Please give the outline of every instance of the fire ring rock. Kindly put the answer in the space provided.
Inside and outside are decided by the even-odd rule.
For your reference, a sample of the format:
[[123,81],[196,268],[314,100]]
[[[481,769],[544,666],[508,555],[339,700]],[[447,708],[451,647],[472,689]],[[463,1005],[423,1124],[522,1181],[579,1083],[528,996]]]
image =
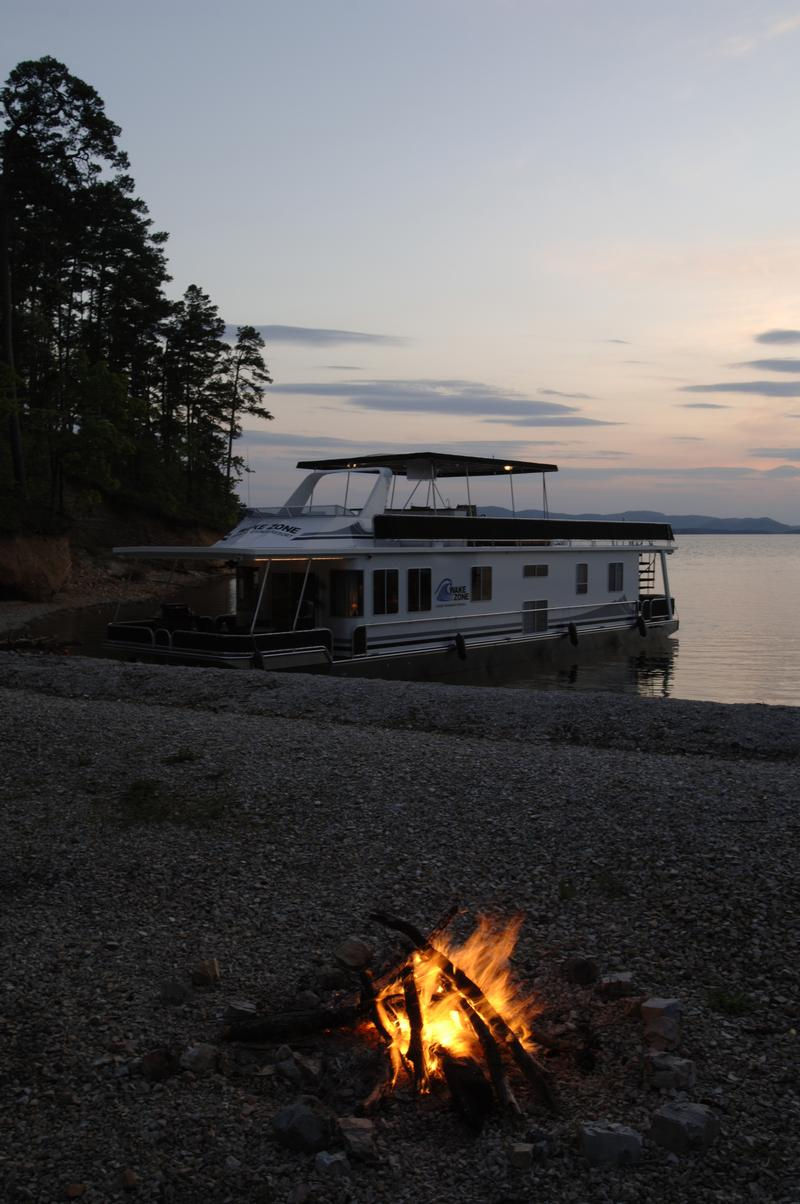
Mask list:
[[374,955],[374,946],[368,942],[356,936],[349,936],[336,948],[335,957],[339,963],[349,969],[358,970],[363,969],[370,964]]
[[650,1137],[658,1144],[676,1154],[681,1154],[708,1148],[720,1133],[720,1122],[716,1115],[705,1105],[688,1102],[678,1102],[664,1105],[653,1114]]
[[625,1125],[607,1121],[585,1122],[579,1126],[579,1135],[581,1152],[590,1164],[597,1166],[623,1166],[637,1164],[641,1158],[643,1139],[639,1133]]
[[277,1141],[288,1149],[301,1152],[314,1153],[326,1149],[334,1137],[335,1129],[334,1118],[316,1097],[304,1096],[281,1110],[273,1117],[272,1125]]

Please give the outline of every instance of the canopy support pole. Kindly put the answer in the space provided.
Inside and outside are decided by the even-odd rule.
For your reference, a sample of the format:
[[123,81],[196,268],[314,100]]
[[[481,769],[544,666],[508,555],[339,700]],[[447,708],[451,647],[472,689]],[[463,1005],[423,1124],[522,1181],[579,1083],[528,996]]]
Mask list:
[[301,608],[303,602],[312,561],[312,557],[309,557],[306,567],[305,573],[292,626],[292,631],[296,630]]
[[271,565],[271,559],[268,559],[265,565],[257,601],[250,628],[250,634],[253,634],[259,614]]

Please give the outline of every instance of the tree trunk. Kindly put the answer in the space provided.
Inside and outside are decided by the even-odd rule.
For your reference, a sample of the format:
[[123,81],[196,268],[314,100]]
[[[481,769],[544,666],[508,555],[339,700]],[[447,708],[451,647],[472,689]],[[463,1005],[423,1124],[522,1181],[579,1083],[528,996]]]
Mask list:
[[10,261],[10,235],[11,231],[10,206],[4,171],[0,175],[0,295],[2,299],[2,342],[0,354],[8,366],[11,409],[8,421],[8,432],[15,487],[23,500],[27,495],[26,472],[17,400],[13,335],[11,266]]

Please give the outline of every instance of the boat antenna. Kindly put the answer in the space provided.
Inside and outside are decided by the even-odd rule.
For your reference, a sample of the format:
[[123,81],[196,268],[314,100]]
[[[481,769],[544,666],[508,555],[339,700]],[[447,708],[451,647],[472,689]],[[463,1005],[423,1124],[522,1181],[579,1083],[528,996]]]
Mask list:
[[543,518],[549,518],[549,509],[546,479],[546,475],[543,471],[542,475],[543,511]]

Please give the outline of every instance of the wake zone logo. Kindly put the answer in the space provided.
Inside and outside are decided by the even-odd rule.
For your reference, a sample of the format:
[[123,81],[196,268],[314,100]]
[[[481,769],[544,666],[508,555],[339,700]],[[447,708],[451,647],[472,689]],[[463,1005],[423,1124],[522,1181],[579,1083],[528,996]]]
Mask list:
[[454,585],[451,578],[445,578],[438,585],[435,592],[435,600],[437,604],[443,605],[463,603],[469,601],[469,597],[467,587],[463,585]]

